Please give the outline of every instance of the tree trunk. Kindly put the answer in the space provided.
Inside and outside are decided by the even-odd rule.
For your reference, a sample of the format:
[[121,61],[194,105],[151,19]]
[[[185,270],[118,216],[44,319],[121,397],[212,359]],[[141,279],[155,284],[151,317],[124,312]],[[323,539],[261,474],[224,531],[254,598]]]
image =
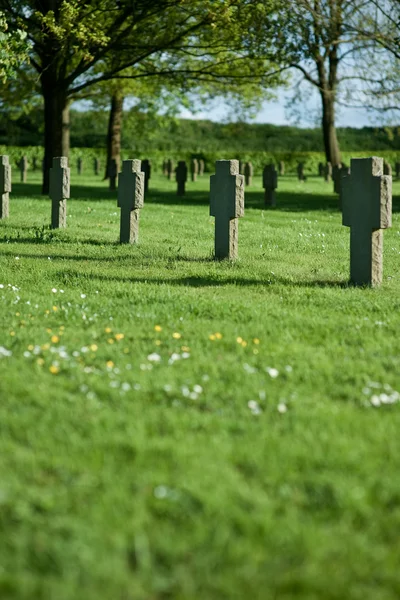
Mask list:
[[44,100],[44,154],[42,194],[48,194],[49,190],[49,170],[51,167],[53,157],[69,156],[70,138],[69,115],[69,106],[65,90],[59,88],[51,77],[46,78],[43,74],[42,79],[42,89]]
[[322,108],[322,125],[324,145],[327,163],[328,162],[335,166],[341,163],[341,155],[338,141],[336,133],[335,120],[335,104],[334,95],[331,90],[321,90]]
[[109,179],[109,170],[112,159],[115,159],[119,171],[120,165],[121,137],[121,132],[123,112],[123,108],[124,96],[119,92],[114,92],[112,96],[107,136],[107,154],[104,179]]

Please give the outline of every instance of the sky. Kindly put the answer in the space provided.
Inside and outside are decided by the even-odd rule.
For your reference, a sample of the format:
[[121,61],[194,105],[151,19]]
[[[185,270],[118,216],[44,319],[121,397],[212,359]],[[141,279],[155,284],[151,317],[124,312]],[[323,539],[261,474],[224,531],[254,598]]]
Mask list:
[[[264,123],[268,123],[278,125],[297,125],[301,127],[320,127],[318,114],[319,106],[319,99],[315,94],[311,94],[298,122],[291,121],[288,117],[285,107],[287,96],[287,92],[279,90],[277,100],[264,102],[262,108],[257,115],[255,119],[249,122]],[[360,127],[375,125],[380,121],[379,117],[373,117],[366,110],[340,107],[338,107],[337,112],[336,125],[339,127]],[[209,110],[192,113],[187,110],[181,111],[180,115],[182,118],[205,119],[209,119],[213,121],[223,121],[227,119],[228,113],[231,121],[229,110],[225,103],[222,101]]]

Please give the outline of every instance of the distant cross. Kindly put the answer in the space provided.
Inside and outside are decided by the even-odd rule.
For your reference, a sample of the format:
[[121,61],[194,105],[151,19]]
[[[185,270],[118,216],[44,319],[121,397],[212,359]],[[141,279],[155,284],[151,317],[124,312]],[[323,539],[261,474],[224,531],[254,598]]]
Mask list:
[[51,222],[51,228],[55,229],[66,227],[67,200],[70,196],[70,170],[68,167],[68,159],[65,157],[55,157],[52,162],[52,166],[50,169],[50,186],[49,195],[52,201]]
[[350,174],[342,180],[343,225],[350,227],[350,280],[356,285],[378,285],[382,282],[383,262],[383,229],[391,227],[392,205],[392,177],[383,174],[383,159],[375,157],[361,159],[351,159]]
[[0,219],[4,219],[9,217],[9,192],[11,192],[11,167],[9,163],[9,157],[6,155],[0,155],[0,193],[1,197],[0,202]]
[[285,174],[285,165],[284,161],[279,161],[278,166],[279,171],[279,175],[282,176]]
[[299,162],[297,168],[297,173],[299,182],[300,181],[305,181],[304,170],[304,164],[303,162]]
[[200,176],[204,175],[205,165],[205,163],[203,159],[199,159],[198,161],[199,167],[199,176]]
[[141,169],[141,160],[124,160],[123,165],[122,172],[119,177],[118,194],[117,206],[121,208],[120,225],[120,243],[137,243],[139,236],[139,212],[144,204],[144,186],[145,176]]
[[148,191],[149,185],[149,181],[151,177],[151,161],[147,159],[144,159],[141,164],[141,170],[144,174],[145,175],[144,184],[144,192],[147,193]]
[[172,180],[174,171],[174,163],[172,159],[168,159],[167,164],[167,171],[168,179],[171,180]]
[[324,164],[321,162],[319,162],[318,167],[318,174],[320,177],[324,177],[324,173],[325,169],[324,168]]
[[253,166],[251,162],[246,162],[244,165],[244,172],[245,182],[246,186],[251,186],[252,184],[253,170]]
[[332,166],[330,162],[328,162],[325,164],[324,171],[324,178],[326,182],[330,182],[332,177]]
[[77,162],[77,169],[78,175],[81,175],[83,171],[83,159],[80,157],[78,157]]
[[278,186],[278,174],[274,164],[269,164],[264,167],[263,174],[263,185],[265,192],[264,194],[265,206],[276,206],[276,201],[275,190]]
[[185,161],[179,161],[175,171],[176,175],[177,189],[177,195],[182,197],[185,193],[185,184],[187,180],[187,166]]
[[199,171],[199,166],[198,162],[196,158],[192,158],[190,162],[190,166],[191,180],[192,182],[196,182],[198,173]]
[[238,255],[238,218],[244,216],[244,176],[239,174],[239,165],[237,160],[220,160],[216,162],[216,174],[210,177],[210,215],[215,217],[215,259],[222,259],[227,258],[232,259],[236,259]]
[[27,178],[28,164],[28,160],[26,156],[22,156],[19,163],[20,173],[20,181],[24,183],[26,182]]
[[93,163],[94,173],[97,177],[99,175],[100,167],[100,161],[96,156],[93,160]]
[[383,174],[392,176],[392,167],[390,163],[388,161],[384,160]]
[[110,160],[108,169],[109,183],[109,189],[110,191],[114,191],[116,189],[118,173],[118,167],[117,160],[114,158]]

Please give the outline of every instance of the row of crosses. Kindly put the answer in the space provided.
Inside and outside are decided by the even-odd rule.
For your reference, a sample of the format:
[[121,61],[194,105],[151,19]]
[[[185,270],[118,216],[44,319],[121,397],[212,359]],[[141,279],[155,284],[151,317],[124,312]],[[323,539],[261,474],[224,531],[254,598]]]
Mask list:
[[[364,158],[352,159],[350,169],[341,181],[342,217],[343,225],[350,227],[350,281],[357,285],[378,285],[382,282],[383,264],[383,229],[391,227],[392,207],[392,177],[384,174],[383,158]],[[238,219],[244,215],[245,176],[239,173],[239,160],[218,160],[216,164],[216,173],[210,177],[210,215],[215,217],[215,258],[234,260],[238,255]],[[124,160],[122,171],[119,175],[118,198],[117,205],[121,209],[120,230],[120,243],[137,243],[139,232],[139,212],[144,204],[146,177],[140,160]],[[51,228],[66,228],[67,200],[70,196],[70,171],[67,157],[53,158],[50,174]],[[11,169],[7,156],[0,156],[0,220],[9,216],[9,193],[11,189]],[[274,191],[277,186],[277,174],[273,164],[264,168],[263,176],[266,205],[275,205]]]

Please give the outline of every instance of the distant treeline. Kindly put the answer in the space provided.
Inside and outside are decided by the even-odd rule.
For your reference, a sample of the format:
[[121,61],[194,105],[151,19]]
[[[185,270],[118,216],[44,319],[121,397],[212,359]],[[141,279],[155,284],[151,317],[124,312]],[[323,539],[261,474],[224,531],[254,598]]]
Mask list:
[[[298,152],[323,152],[321,129],[306,129],[289,126],[277,126],[269,124],[231,123],[217,123],[205,120],[176,119],[153,114],[137,112],[133,109],[124,113],[122,132],[122,148],[139,153],[166,152],[201,153],[226,152],[234,153],[263,152],[283,153]],[[343,152],[356,151],[361,152],[369,150],[379,151],[383,150],[394,151],[400,150],[400,127],[364,127],[359,129],[355,128],[337,128],[340,147]],[[12,119],[8,112],[0,112],[0,144],[10,146],[38,146],[43,144],[43,132],[42,111],[38,110]],[[71,147],[101,148],[105,146],[108,117],[107,111],[89,111],[83,112],[71,110]]]

